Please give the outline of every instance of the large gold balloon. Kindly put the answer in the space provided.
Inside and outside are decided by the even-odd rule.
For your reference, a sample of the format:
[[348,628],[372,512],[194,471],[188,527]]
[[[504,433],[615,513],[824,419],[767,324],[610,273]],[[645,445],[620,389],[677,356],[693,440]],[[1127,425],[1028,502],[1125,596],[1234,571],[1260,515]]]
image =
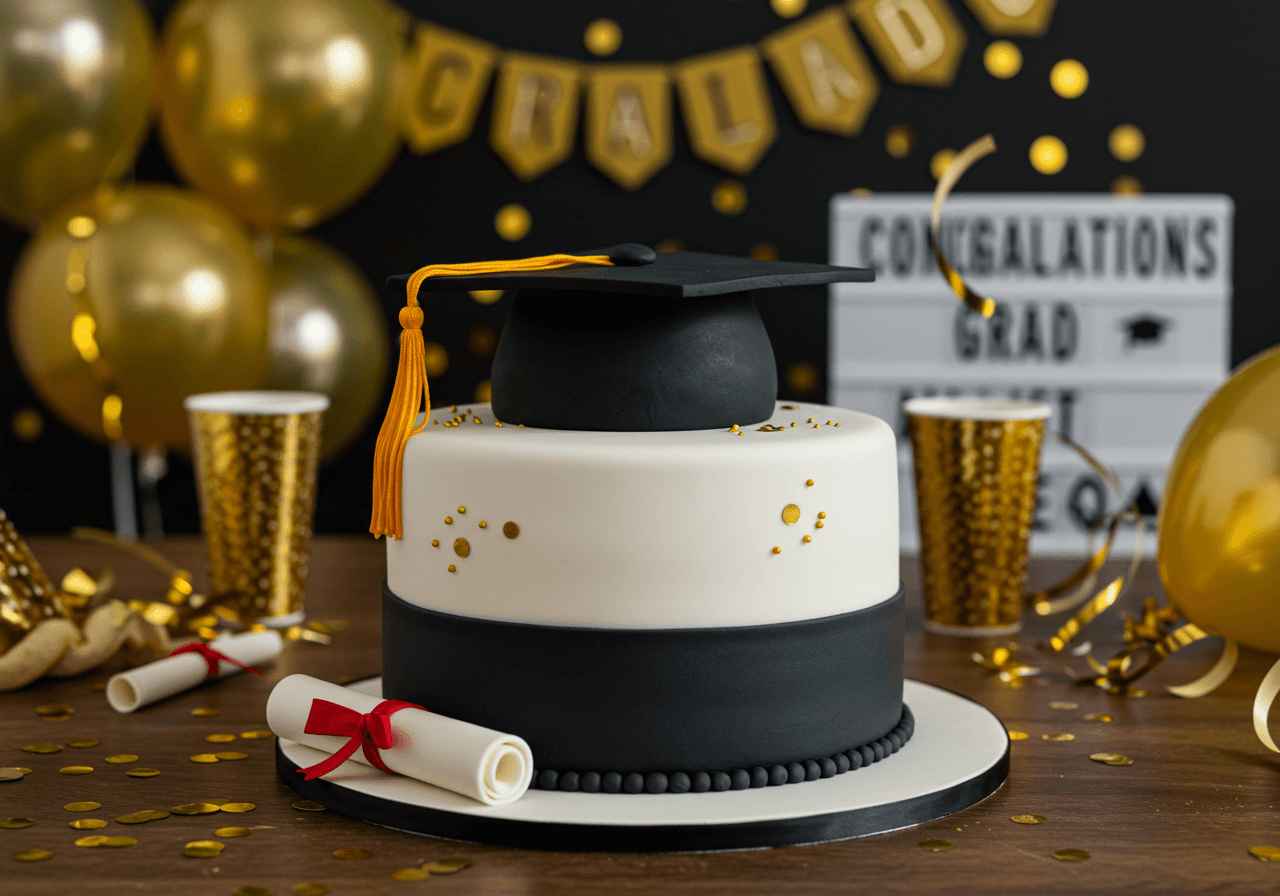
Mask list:
[[1243,645],[1280,654],[1280,346],[1247,361],[1208,401],[1185,433],[1167,477],[1160,510],[1158,563],[1160,576],[1171,601],[1186,618],[1208,630],[1234,638]]
[[266,230],[307,227],[351,202],[376,180],[397,150],[396,111],[403,40],[383,0],[188,0],[172,13],[165,26],[158,66],[161,132],[173,161],[184,177],[257,227]]
[[118,177],[131,166],[147,130],[152,90],[152,33],[149,17],[138,0],[2,0],[0,7],[0,215],[27,225],[108,179]]
[[264,272],[246,232],[225,212],[196,194],[166,186],[137,186],[77,203],[49,219],[21,256],[10,295],[10,331],[19,364],[45,404],[84,434],[99,439],[122,437],[139,446],[183,446],[190,440],[183,398],[194,393],[257,387],[265,372],[267,360],[267,314]]
[[382,313],[367,281],[342,255],[316,242],[298,237],[278,237],[273,244],[269,272],[270,362],[264,388],[325,393],[332,401],[324,416],[321,449],[322,458],[331,458],[363,431],[381,396],[388,356],[388,337]]

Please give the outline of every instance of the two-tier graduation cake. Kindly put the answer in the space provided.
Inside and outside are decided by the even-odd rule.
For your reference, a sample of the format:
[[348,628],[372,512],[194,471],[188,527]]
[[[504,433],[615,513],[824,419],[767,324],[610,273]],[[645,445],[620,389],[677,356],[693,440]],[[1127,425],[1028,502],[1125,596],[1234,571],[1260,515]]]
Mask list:
[[[773,352],[750,295],[755,290],[873,279],[869,270],[650,250],[627,244],[586,256],[562,256],[538,271],[461,266],[430,268],[390,282],[411,304],[400,315],[408,335],[420,324],[417,290],[518,289],[493,363],[492,404],[436,409],[417,421],[421,387],[402,363],[375,470],[375,531],[389,535],[383,605],[383,696],[526,739],[536,765],[535,787],[505,825],[455,820],[429,806],[372,820],[443,836],[565,848],[728,848],[854,836],[933,818],[987,795],[1004,777],[1005,750],[994,751],[979,775],[921,785],[920,773],[938,761],[920,741],[903,687],[904,596],[898,578],[897,458],[893,433],[883,421],[861,413],[813,404],[777,402]],[[904,792],[913,809],[886,813],[883,769],[897,765],[916,782]],[[780,821],[776,795],[794,791]],[[758,793],[754,810],[729,803]],[[918,697],[928,705],[944,699],[930,689]],[[651,824],[654,799],[667,821]]]

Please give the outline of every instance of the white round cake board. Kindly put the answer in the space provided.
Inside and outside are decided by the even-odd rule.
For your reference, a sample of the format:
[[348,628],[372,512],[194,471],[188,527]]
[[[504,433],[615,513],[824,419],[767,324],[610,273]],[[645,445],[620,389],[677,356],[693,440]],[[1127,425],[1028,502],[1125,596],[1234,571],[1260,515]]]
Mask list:
[[[1001,786],[1008,772],[1009,742],[1005,727],[988,709],[973,701],[929,684],[906,680],[903,698],[915,717],[914,737],[897,753],[869,766],[821,780],[736,791],[675,794],[615,794],[529,790],[519,801],[492,807],[411,778],[388,774],[351,759],[325,777],[307,782],[296,770],[323,760],[326,754],[282,738],[277,744],[277,767],[282,778],[293,790],[338,812],[374,824],[442,838],[535,848],[586,851],[668,852],[759,848],[846,839],[902,828],[943,817],[983,800]],[[356,690],[381,697],[381,678],[371,678],[349,686]]]

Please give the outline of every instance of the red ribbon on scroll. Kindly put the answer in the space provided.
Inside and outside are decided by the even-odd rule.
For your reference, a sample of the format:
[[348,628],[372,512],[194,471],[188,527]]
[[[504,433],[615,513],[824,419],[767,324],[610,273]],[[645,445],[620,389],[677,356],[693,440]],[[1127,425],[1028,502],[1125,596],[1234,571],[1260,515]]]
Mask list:
[[168,656],[174,656],[187,653],[196,653],[205,659],[207,666],[207,678],[217,677],[219,670],[219,662],[225,661],[241,668],[254,674],[262,674],[258,670],[218,651],[201,642],[194,642],[173,650]]
[[334,754],[319,763],[296,771],[303,774],[308,781],[321,776],[335,769],[353,755],[357,748],[362,748],[365,757],[372,766],[384,771],[390,771],[380,758],[379,751],[392,747],[392,734],[390,716],[401,709],[409,708],[424,709],[419,705],[397,700],[384,700],[368,713],[362,714],[353,709],[315,697],[303,732],[311,734],[347,736],[351,739]]

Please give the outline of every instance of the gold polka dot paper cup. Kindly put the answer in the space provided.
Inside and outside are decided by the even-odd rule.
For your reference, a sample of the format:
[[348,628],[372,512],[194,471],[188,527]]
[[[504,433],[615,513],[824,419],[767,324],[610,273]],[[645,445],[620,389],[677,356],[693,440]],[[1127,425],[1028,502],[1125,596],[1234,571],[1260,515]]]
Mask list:
[[936,633],[978,637],[1012,634],[1021,628],[1022,594],[1026,576],[1029,537],[1034,521],[1041,448],[1050,407],[1044,403],[969,397],[911,399],[904,404],[913,456],[920,538],[920,558],[925,605],[925,629]]
[[213,595],[231,598],[222,604],[239,613],[242,621],[283,628],[304,620],[304,599],[312,531],[322,416],[330,401],[323,393],[259,391],[214,393],[190,396],[185,400],[193,432],[194,458],[204,531],[209,551]]

